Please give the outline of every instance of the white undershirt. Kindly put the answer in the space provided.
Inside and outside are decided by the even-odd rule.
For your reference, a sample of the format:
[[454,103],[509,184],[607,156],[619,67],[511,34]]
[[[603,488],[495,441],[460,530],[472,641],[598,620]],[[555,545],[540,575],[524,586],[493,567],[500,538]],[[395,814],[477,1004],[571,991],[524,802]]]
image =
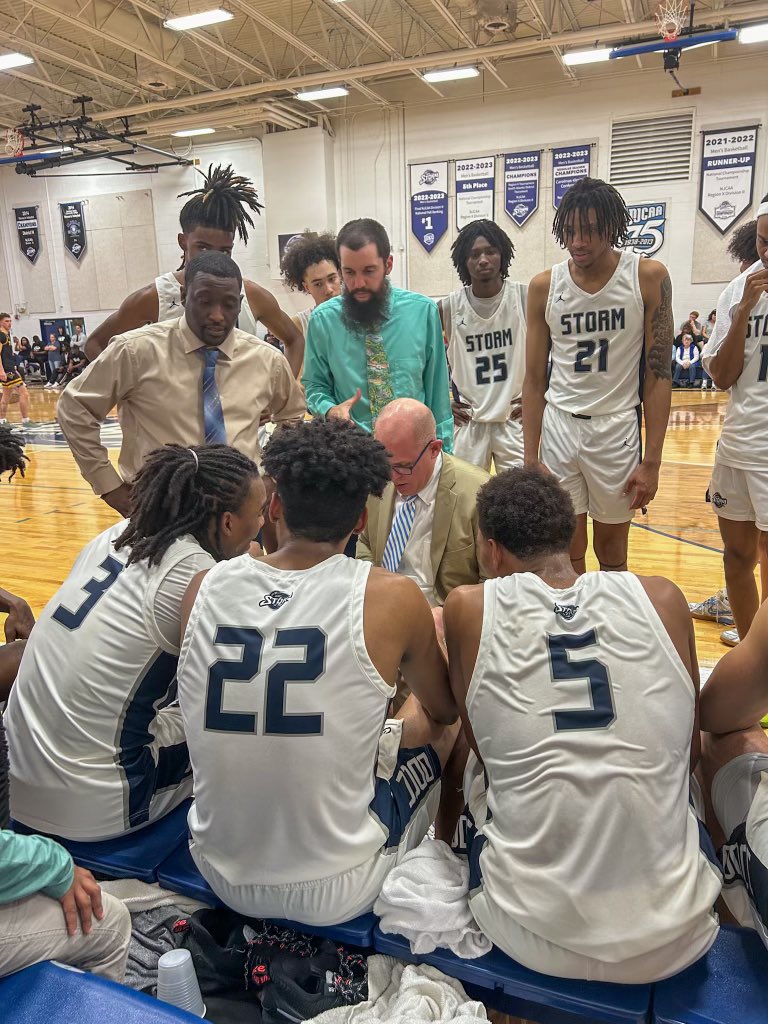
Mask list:
[[[415,581],[426,597],[431,607],[438,605],[434,592],[434,577],[431,555],[432,530],[437,492],[442,465],[442,457],[440,453],[435,461],[432,475],[427,484],[417,495],[415,517],[406,547],[400,563],[399,572]],[[395,504],[393,520],[405,500],[398,494]]]

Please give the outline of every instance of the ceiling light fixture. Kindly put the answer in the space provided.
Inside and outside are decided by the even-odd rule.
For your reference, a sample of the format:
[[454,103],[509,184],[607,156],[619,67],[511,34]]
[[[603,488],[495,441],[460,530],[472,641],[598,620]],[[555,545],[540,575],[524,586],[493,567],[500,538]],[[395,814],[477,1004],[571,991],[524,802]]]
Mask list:
[[296,99],[307,101],[312,101],[329,99],[347,96],[349,91],[344,86],[336,86],[332,87],[325,87],[296,93]]
[[209,127],[202,127],[200,128],[194,128],[178,130],[171,133],[173,137],[190,137],[214,134],[216,129]]
[[433,83],[472,78],[479,76],[479,70],[474,67],[458,67],[441,69],[424,72],[422,76],[425,81]]
[[564,63],[568,66],[577,66],[601,62],[609,60],[611,52],[610,48],[594,48],[589,50],[573,51],[565,53],[562,58]]
[[163,22],[165,28],[175,31],[184,31],[228,21],[234,18],[233,14],[220,8],[189,15],[169,18]]
[[16,52],[0,55],[0,71],[7,70],[34,63],[34,59],[32,57]]
[[768,41],[768,23],[761,23],[754,25],[746,26],[740,29],[738,33],[738,38],[740,43],[747,44]]

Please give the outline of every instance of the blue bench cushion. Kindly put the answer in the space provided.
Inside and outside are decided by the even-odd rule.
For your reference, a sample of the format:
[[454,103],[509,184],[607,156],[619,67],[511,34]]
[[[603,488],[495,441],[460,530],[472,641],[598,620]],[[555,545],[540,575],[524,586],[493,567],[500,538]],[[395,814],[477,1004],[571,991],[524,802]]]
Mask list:
[[[223,902],[218,898],[200,873],[185,842],[176,849],[159,867],[157,877],[160,884],[169,890],[193,897],[212,906],[224,906]],[[342,924],[331,926],[306,925],[284,920],[276,920],[272,923],[293,928],[298,931],[331,939],[346,945],[369,949],[373,947],[373,933],[376,920],[373,914],[369,913]]]
[[764,1024],[768,1019],[768,953],[757,933],[748,929],[723,926],[714,944],[705,956],[683,972],[656,985],[654,999],[654,1019],[657,1024]]
[[[96,873],[113,878],[135,878],[148,883],[157,881],[157,868],[188,835],[187,818],[191,800],[187,800],[162,818],[143,828],[124,836],[102,841],[81,841],[55,837],[70,853],[75,863]],[[11,827],[20,833],[29,834],[33,831],[18,823],[12,823]]]
[[462,982],[470,994],[496,1009],[517,1016],[527,1017],[543,1024],[559,1024],[572,1021],[598,1021],[610,1024],[644,1024],[650,1019],[651,985],[630,986],[556,978],[532,971],[512,960],[495,947],[488,954],[476,959],[463,959],[443,948],[429,954],[417,955],[411,953],[408,940],[401,936],[383,933],[377,925],[374,932],[374,947],[377,952],[390,955],[413,963],[425,963]]
[[199,1018],[148,996],[94,975],[71,970],[49,962],[42,962],[0,980],[0,1020],[17,1024],[108,1024],[200,1024]]

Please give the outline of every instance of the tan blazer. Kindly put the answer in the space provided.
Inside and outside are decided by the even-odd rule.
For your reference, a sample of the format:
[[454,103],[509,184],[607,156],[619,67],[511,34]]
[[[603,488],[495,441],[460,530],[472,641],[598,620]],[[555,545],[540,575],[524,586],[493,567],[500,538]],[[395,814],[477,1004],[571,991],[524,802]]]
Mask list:
[[[444,453],[435,505],[431,545],[432,563],[435,579],[435,596],[439,604],[443,604],[449,592],[458,585],[477,584],[481,579],[476,556],[477,525],[476,497],[478,489],[490,478],[487,472],[453,456]],[[389,483],[380,499],[371,497],[368,502],[368,524],[358,540],[357,557],[380,566],[393,519],[396,494],[393,483]]]

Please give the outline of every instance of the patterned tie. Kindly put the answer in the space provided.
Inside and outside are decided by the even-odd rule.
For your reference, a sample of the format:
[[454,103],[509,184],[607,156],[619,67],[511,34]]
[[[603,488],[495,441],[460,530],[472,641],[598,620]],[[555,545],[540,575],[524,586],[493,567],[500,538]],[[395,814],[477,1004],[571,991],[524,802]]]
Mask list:
[[205,364],[202,383],[204,438],[206,444],[227,444],[225,427],[220,395],[216,382],[215,371],[220,352],[219,348],[206,348],[204,352]]
[[391,381],[390,370],[382,335],[367,332],[365,338],[366,364],[369,402],[372,422],[374,426],[383,407],[394,399],[394,395]]
[[382,566],[392,572],[396,572],[400,563],[412,529],[415,516],[417,495],[412,495],[405,498],[395,514],[385,548],[382,561]]

